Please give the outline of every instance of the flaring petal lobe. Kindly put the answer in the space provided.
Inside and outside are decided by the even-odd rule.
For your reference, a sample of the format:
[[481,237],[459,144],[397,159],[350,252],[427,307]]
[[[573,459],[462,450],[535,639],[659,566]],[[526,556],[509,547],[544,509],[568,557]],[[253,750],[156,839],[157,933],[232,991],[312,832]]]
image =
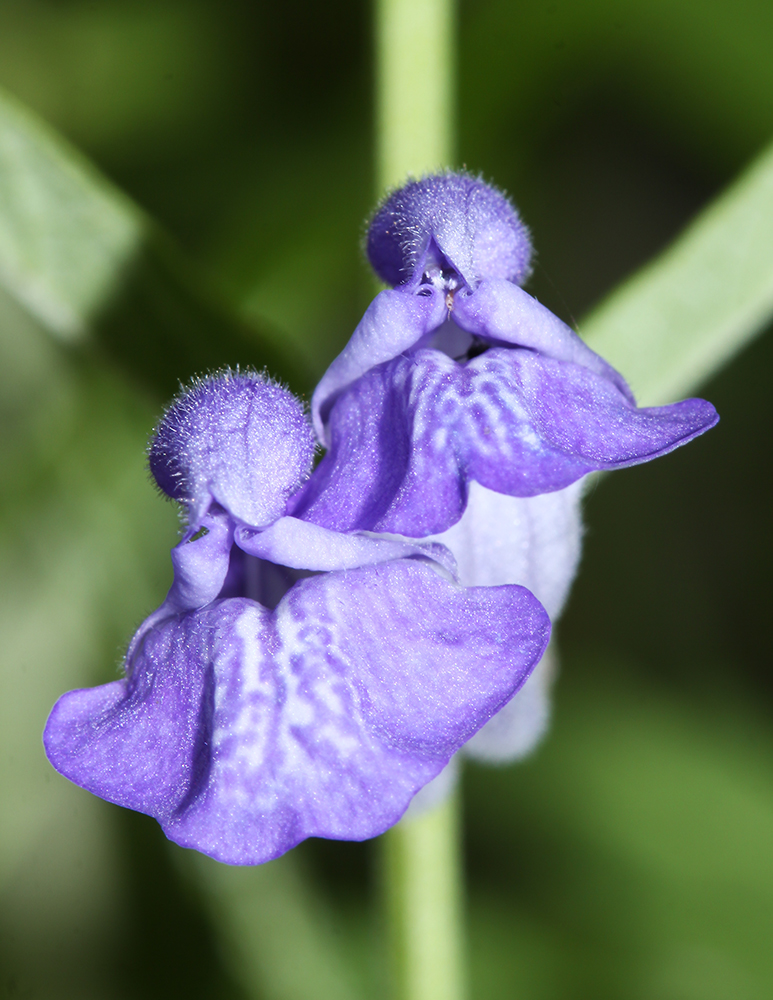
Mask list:
[[637,464],[665,454],[713,426],[719,418],[710,403],[696,398],[662,407],[637,409],[612,381],[582,365],[550,358],[523,348],[493,348],[462,365],[436,351],[420,350],[370,371],[338,399],[330,414],[331,448],[293,504],[293,514],[337,530],[374,530],[421,536],[445,531],[463,515],[470,480],[499,492],[523,498],[563,489],[589,472]]
[[170,815],[206,777],[209,763],[205,735],[211,726],[212,686],[207,667],[213,635],[206,616],[184,615],[170,618],[146,634],[135,656],[136,667],[128,678],[95,688],[71,691],[59,698],[46,724],[44,740],[47,756],[56,769],[75,783],[116,804],[160,817]]
[[256,531],[240,526],[235,529],[234,537],[237,545],[245,552],[273,563],[296,569],[322,571],[352,569],[402,558],[414,558],[430,560],[443,567],[451,578],[456,577],[456,564],[449,550],[441,544],[431,542],[419,543],[380,537],[357,532],[345,533],[336,532],[313,523],[289,516],[280,519],[264,531]]
[[522,587],[461,589],[414,560],[402,560],[348,572],[327,574],[298,582],[273,613],[245,597],[220,601],[196,613],[168,620],[147,636],[136,656],[129,679],[89,691],[72,692],[59,700],[46,728],[45,745],[53,765],[68,777],[108,799],[154,815],[172,840],[233,864],[257,864],[277,856],[310,835],[352,840],[375,836],[396,822],[417,790],[438,773],[457,749],[514,695],[544,651],[550,632],[549,618],[534,597]]

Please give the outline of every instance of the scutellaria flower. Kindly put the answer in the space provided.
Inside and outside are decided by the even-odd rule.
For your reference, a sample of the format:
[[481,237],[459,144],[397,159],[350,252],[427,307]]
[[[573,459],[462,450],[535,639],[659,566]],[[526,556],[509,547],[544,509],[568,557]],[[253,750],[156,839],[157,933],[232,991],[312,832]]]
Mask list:
[[108,800],[156,817],[170,839],[229,863],[252,864],[275,858],[308,836],[359,840],[379,834],[398,820],[417,791],[435,777],[464,743],[515,694],[544,652],[551,626],[543,607],[522,586],[463,588],[454,580],[454,560],[442,545],[333,530],[288,514],[295,494],[310,473],[315,446],[301,405],[283,388],[255,374],[226,372],[194,383],[167,411],[150,446],[149,465],[159,487],[185,510],[187,527],[172,554],[174,581],[165,602],[141,626],[128,647],[123,678],[100,687],[69,692],[56,703],[43,736],[48,757],[62,775]]
[[[560,614],[578,563],[581,537],[580,501],[583,477],[590,472],[627,467],[664,455],[712,427],[719,418],[710,402],[694,398],[667,406],[639,408],[624,378],[582,342],[578,335],[519,286],[529,276],[530,236],[507,197],[468,174],[447,173],[412,181],[389,196],[375,214],[367,235],[367,253],[377,275],[391,287],[377,295],[343,352],[333,361],[312,396],[315,432],[329,451],[292,504],[295,514],[329,529],[391,532],[415,538],[435,537],[454,551],[464,585],[523,584],[533,591],[554,619]],[[474,739],[468,750],[490,759],[515,757],[531,748],[547,718],[547,667],[541,667],[507,709]]]

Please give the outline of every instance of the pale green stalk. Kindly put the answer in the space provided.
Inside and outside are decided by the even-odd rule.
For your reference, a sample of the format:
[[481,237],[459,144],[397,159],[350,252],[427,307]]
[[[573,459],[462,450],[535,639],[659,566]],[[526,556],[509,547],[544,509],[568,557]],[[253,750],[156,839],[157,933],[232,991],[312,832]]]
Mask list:
[[383,836],[384,888],[388,926],[393,993],[400,1000],[463,1000],[465,993],[464,943],[462,906],[463,898],[459,798],[453,794],[440,805],[414,818],[405,818]]
[[[387,929],[392,961],[392,987],[395,1000],[463,1000],[465,990],[459,802],[454,795],[444,803],[414,818],[406,818],[381,838]],[[376,20],[377,84],[377,183],[379,196],[406,179],[449,166],[453,157],[454,99],[453,81],[455,8],[451,0],[377,0]]]
[[377,68],[376,100],[377,136],[377,184],[379,193],[402,182],[408,174],[416,176],[449,165],[453,155],[454,95],[453,79],[455,6],[452,0],[376,0],[376,46]]

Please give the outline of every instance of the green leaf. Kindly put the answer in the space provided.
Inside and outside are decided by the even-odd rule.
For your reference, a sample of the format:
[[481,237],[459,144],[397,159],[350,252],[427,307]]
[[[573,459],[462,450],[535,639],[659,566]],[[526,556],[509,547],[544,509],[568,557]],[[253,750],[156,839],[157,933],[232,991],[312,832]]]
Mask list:
[[85,337],[92,317],[111,296],[124,268],[136,253],[142,239],[141,220],[128,204],[113,195],[99,177],[58,146],[56,139],[39,126],[25,110],[6,97],[0,95],[0,211],[3,223],[0,233],[0,274],[4,283],[50,331],[70,342]]
[[768,149],[726,192],[713,202],[663,254],[611,294],[583,323],[580,331],[591,347],[622,372],[629,381],[640,403],[647,405],[662,404],[690,393],[720,368],[771,320],[773,307],[773,147]]
[[125,893],[121,885],[118,846],[113,835],[111,808],[56,775],[44,756],[40,733],[53,703],[66,689],[114,679],[120,651],[134,624],[163,598],[170,576],[167,552],[176,539],[177,521],[173,507],[160,501],[147,481],[144,447],[154,410],[115,371],[68,352],[0,288],[0,459],[4,472],[0,485],[0,628],[4,640],[0,676],[0,923],[0,938],[8,977],[19,975],[27,990],[46,996],[61,989],[74,995],[104,995],[104,969],[98,954],[108,952],[124,925]]
[[310,380],[302,355],[288,350],[277,332],[250,327],[220,302],[202,277],[151,221],[61,138],[16,101],[0,91],[0,282],[51,334],[71,345],[95,345],[142,384],[167,397],[181,380],[197,372],[225,364],[265,367],[297,389],[305,389]]

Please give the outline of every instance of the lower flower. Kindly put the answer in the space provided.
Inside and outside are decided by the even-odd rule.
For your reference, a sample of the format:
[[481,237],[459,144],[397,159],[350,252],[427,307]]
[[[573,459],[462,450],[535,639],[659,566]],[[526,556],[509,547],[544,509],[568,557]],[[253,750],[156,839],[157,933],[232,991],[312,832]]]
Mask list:
[[[155,816],[170,839],[231,864],[256,864],[275,858],[309,836],[360,840],[380,834],[400,818],[416,792],[437,776],[454,754],[514,696],[543,654],[551,631],[548,616],[539,601],[523,586],[464,587],[455,581],[453,559],[443,545],[338,532],[280,514],[311,459],[299,449],[305,429],[287,405],[277,406],[278,389],[255,377],[227,375],[196,385],[199,410],[193,418],[189,395],[170,409],[150,452],[158,483],[188,504],[190,524],[173,554],[174,582],[165,603],[143,623],[128,648],[125,678],[97,688],[70,692],[57,701],[45,729],[44,742],[51,763],[73,782],[110,801]],[[252,483],[241,460],[259,446],[282,455],[284,474],[274,489],[266,475]],[[220,416],[223,394],[250,422],[223,428]]]
[[246,596],[217,600],[197,611],[172,616],[146,632],[135,651],[128,678],[98,688],[71,692],[58,700],[43,737],[49,758],[60,773],[105,799],[156,817],[170,839],[229,863],[253,864],[271,860],[309,836],[359,840],[378,835],[398,820],[417,791],[443,769],[452,755],[514,695],[544,651],[550,628],[547,616],[532,594],[520,587],[465,589],[448,582],[425,563],[401,559],[352,571],[322,574],[296,582],[273,611]]

